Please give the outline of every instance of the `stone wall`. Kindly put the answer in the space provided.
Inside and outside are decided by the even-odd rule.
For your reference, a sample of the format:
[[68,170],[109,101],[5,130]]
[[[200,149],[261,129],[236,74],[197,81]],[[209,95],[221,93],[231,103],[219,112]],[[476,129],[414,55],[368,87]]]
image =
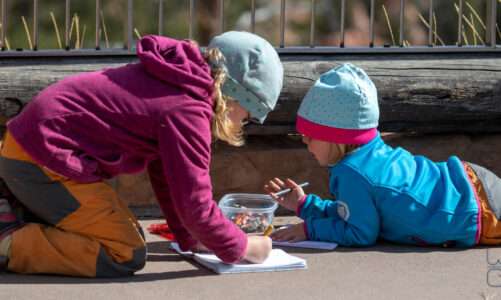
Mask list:
[[[305,191],[328,197],[327,170],[319,166],[313,157],[308,152],[298,136],[278,137],[268,136],[266,137],[252,137],[248,138],[246,147],[236,148],[220,144],[215,145],[211,171],[214,189],[214,199],[218,199],[227,193],[239,192],[248,193],[261,193],[263,185],[268,179],[275,177],[285,178],[289,177],[299,182],[309,181],[310,185]],[[424,155],[436,161],[442,161],[454,154],[465,160],[484,166],[501,175],[501,134],[479,135],[475,136],[465,135],[416,135],[387,133],[382,136],[389,144],[395,147],[400,146],[415,154]],[[155,199],[146,174],[120,176],[112,182],[122,198],[141,216],[159,216],[160,212],[155,203]],[[277,214],[287,214],[285,210],[280,210]]]

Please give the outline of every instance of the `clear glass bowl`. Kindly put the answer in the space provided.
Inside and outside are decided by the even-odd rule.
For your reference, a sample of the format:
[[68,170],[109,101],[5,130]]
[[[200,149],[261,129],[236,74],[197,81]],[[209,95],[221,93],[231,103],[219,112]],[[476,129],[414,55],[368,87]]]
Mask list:
[[278,205],[269,195],[263,194],[255,194],[236,193],[223,196],[219,202],[219,206],[225,216],[234,223],[242,230],[246,233],[251,234],[258,234],[263,233],[270,224],[272,224],[275,210],[277,209]]

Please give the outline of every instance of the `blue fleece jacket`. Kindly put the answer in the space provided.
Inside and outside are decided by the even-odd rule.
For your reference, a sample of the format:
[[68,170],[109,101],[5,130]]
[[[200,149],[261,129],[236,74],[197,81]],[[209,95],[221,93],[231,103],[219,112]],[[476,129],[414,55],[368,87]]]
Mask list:
[[398,243],[425,245],[454,245],[462,247],[474,246],[478,241],[480,225],[480,209],[470,182],[465,172],[463,164],[456,156],[452,156],[445,162],[434,162],[422,156],[415,156],[401,148],[393,148],[385,144],[379,135],[371,141],[348,155],[330,169],[330,181],[329,185],[333,200],[324,200],[313,194],[308,195],[298,209],[299,215],[305,222],[305,229],[310,240],[332,241],[347,246],[365,246],[373,244],[379,238]]

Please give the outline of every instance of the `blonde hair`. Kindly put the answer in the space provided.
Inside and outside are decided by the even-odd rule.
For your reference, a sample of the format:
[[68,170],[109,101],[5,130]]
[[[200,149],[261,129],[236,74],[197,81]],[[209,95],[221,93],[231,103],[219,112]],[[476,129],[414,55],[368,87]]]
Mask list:
[[223,65],[225,59],[224,56],[218,48],[211,48],[205,50],[204,57],[211,69],[211,75],[214,80],[214,89],[213,93],[214,105],[213,109],[214,113],[211,126],[212,134],[214,140],[222,140],[233,146],[241,146],[244,144],[243,131],[243,124],[235,124],[229,119],[228,115],[230,111],[230,107],[228,105],[229,101],[236,101],[232,98],[224,95],[223,94],[221,89],[226,79],[226,72]]
[[[335,161],[329,163],[332,164],[336,164],[346,156],[351,153],[358,149],[360,146],[361,145],[347,144],[342,144],[334,143],[330,143],[330,147],[336,147],[339,154],[338,157],[335,158]],[[333,149],[329,150],[332,151],[332,150]]]

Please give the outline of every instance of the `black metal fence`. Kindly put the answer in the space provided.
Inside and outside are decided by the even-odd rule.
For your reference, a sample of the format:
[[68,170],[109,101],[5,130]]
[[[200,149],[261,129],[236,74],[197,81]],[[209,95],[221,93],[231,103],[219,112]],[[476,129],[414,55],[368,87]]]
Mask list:
[[[398,42],[396,46],[376,46],[374,42],[375,30],[374,26],[375,0],[370,0],[369,23],[369,44],[364,47],[345,47],[345,28],[346,0],[340,0],[340,27],[339,31],[340,41],[338,45],[326,46],[319,46],[315,44],[315,28],[316,0],[311,0],[311,13],[309,31],[309,45],[290,47],[285,44],[287,0],[280,0],[280,39],[276,49],[280,52],[289,53],[374,53],[416,52],[499,52],[501,48],[497,45],[496,32],[496,27],[498,0],[486,0],[485,32],[484,43],[480,45],[465,45],[463,29],[465,22],[470,22],[468,18],[458,17],[457,26],[457,41],[455,45],[436,45],[434,41],[437,30],[433,28],[434,0],[424,0],[429,2],[428,21],[424,21],[428,29],[428,45],[420,46],[406,45],[405,26],[406,0],[400,0],[399,31]],[[124,31],[123,48],[103,49],[100,36],[101,28],[101,0],[95,0],[95,41],[93,49],[70,49],[71,4],[71,0],[64,0],[65,10],[64,43],[64,50],[39,49],[39,4],[41,0],[33,0],[32,48],[28,51],[8,51],[6,45],[6,35],[9,19],[9,13],[7,9],[7,2],[16,0],[0,0],[2,10],[1,19],[2,29],[0,33],[0,56],[34,56],[57,55],[118,55],[123,54],[128,55],[133,53],[133,45],[134,39],[133,32],[134,0],[127,0],[127,11],[124,20]],[[193,39],[196,19],[195,11],[196,0],[189,0],[188,13],[189,30],[187,38]],[[164,2],[169,0],[158,0],[158,35],[163,33],[162,26],[164,19]],[[219,32],[224,30],[225,0],[209,0],[219,2]],[[249,27],[251,32],[255,32],[256,16],[256,0],[247,0],[251,2],[250,21]],[[464,0],[458,0],[457,6],[458,16],[463,16]]]

